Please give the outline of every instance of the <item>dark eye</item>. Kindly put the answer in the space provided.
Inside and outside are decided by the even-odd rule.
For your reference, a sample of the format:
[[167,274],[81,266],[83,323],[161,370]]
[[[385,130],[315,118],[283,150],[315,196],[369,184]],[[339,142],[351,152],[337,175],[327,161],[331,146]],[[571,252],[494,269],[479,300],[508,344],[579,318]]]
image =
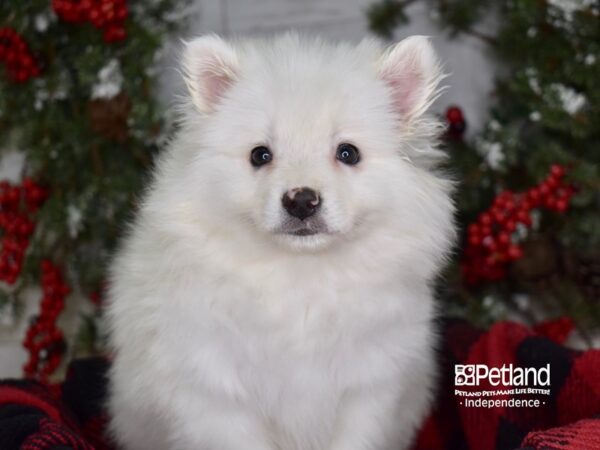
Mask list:
[[263,146],[258,146],[252,150],[250,159],[251,163],[254,167],[259,167],[267,164],[272,161],[272,153],[267,147]]
[[358,149],[354,145],[346,143],[343,143],[338,146],[336,153],[336,158],[343,163],[349,165],[353,165],[357,164],[360,160],[360,154]]

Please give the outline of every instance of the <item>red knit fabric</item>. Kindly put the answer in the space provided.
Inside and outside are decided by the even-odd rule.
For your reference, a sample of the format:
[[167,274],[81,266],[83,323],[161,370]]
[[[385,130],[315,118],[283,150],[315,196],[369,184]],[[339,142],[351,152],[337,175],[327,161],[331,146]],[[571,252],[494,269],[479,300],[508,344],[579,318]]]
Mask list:
[[0,388],[0,402],[3,404],[18,404],[24,406],[29,406],[38,409],[55,421],[62,421],[58,408],[50,400],[50,396],[44,398],[46,393],[38,389],[26,390],[8,385],[2,385]]
[[598,419],[584,419],[572,424],[547,430],[530,432],[523,442],[523,446],[528,446],[537,449],[560,450],[595,450],[600,449],[600,437]]
[[39,430],[26,438],[20,448],[22,450],[51,450],[58,446],[62,446],[74,450],[94,450],[94,447],[62,424],[43,417],[39,423]]

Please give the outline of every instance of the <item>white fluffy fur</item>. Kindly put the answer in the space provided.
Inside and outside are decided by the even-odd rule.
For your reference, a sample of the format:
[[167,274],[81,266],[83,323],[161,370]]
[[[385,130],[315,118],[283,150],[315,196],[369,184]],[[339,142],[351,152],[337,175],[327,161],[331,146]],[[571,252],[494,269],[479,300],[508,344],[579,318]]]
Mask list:
[[[115,357],[111,373],[110,407],[114,437],[125,450],[330,450],[405,449],[428,409],[435,374],[432,282],[447,255],[453,238],[451,183],[435,172],[437,122],[424,113],[436,94],[441,72],[427,38],[413,37],[386,51],[369,39],[356,46],[331,44],[290,34],[272,40],[229,43],[211,35],[188,43],[183,62],[190,93],[180,131],[161,159],[138,216],[113,266],[108,314]],[[323,202],[320,214],[329,232],[302,237],[276,233],[286,215],[280,201],[285,190],[304,186],[320,191]],[[361,162],[347,167],[334,158],[338,143],[351,142],[361,150]],[[273,163],[255,170],[248,161],[251,149],[262,144],[273,150]]]

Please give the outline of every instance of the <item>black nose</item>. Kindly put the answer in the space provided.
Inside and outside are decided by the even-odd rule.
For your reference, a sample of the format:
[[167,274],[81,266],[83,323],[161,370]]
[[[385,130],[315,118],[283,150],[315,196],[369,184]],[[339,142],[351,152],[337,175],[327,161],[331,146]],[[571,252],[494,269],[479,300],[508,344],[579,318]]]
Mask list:
[[289,214],[302,220],[314,214],[320,206],[321,201],[318,193],[307,187],[290,189],[282,198],[282,204]]

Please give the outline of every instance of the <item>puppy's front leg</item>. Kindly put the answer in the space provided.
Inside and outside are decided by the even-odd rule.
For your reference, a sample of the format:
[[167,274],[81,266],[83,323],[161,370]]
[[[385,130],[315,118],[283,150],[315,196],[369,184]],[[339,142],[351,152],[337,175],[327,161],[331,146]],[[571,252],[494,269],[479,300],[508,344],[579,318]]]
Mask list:
[[[392,389],[380,388],[376,390],[366,389],[345,394],[340,404],[336,425],[336,429],[330,450],[403,450],[410,442],[415,431],[411,429],[410,424],[404,423],[398,414],[399,404],[399,394]],[[399,429],[406,435],[399,437]],[[410,404],[405,406],[410,408]]]
[[180,415],[176,421],[175,433],[172,440],[173,444],[169,448],[175,450],[276,450],[266,425],[257,417],[241,405],[234,405],[229,402],[215,399],[211,401],[204,400],[196,403],[192,409],[181,409],[186,413]]

